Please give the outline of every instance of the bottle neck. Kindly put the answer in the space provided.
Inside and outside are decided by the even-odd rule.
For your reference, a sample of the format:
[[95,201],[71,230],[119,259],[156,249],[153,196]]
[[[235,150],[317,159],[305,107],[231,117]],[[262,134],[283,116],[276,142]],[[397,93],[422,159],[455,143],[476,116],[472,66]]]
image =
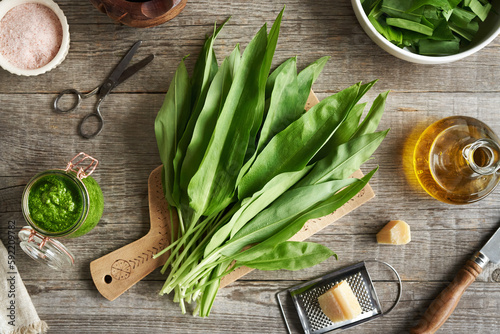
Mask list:
[[476,173],[483,175],[490,175],[497,172],[500,168],[500,148],[499,144],[492,140],[487,138],[476,140],[476,141],[465,146],[462,151],[462,154],[470,168]]

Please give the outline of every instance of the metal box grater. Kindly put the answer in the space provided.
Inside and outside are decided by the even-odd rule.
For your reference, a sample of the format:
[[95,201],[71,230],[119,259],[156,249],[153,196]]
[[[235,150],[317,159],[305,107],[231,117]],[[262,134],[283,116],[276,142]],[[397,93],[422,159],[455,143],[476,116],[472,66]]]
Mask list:
[[[400,277],[394,268],[385,262],[375,260],[365,261],[381,263],[389,267],[396,275],[399,282],[399,293],[396,302],[389,310],[384,313],[379,301],[371,279],[364,261],[328,274],[322,277],[315,279],[280,292],[276,296],[289,333],[298,332],[298,330],[292,331],[292,325],[294,318],[299,318],[302,329],[305,334],[320,334],[329,332],[340,328],[344,329],[372,320],[389,312],[398,304],[402,291]],[[341,322],[333,323],[322,311],[319,305],[318,297],[335,285],[343,280],[348,283],[355,295],[362,309],[362,314],[354,319]],[[294,311],[291,307],[286,308],[286,305],[290,306],[292,303],[295,309]]]

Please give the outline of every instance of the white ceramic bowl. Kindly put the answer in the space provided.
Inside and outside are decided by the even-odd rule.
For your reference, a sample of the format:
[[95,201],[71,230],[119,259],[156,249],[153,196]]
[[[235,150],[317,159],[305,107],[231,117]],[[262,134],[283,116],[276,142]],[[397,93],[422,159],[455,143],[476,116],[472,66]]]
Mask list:
[[0,54],[0,66],[4,69],[16,75],[29,76],[35,76],[51,70],[58,66],[65,58],[69,50],[70,41],[69,26],[66,18],[63,12],[55,2],[51,0],[4,0],[0,2],[0,20],[4,17],[7,12],[16,6],[27,3],[38,3],[44,5],[52,10],[58,17],[62,27],[62,39],[61,46],[58,52],[52,60],[44,66],[34,69],[24,69],[13,66],[11,63]]
[[355,14],[361,26],[367,35],[381,48],[392,55],[401,59],[411,62],[423,64],[439,64],[453,62],[464,58],[478,51],[484,47],[500,34],[500,17],[498,13],[500,13],[500,0],[492,0],[493,7],[486,20],[480,24],[479,30],[474,38],[468,46],[464,48],[457,54],[445,56],[426,56],[417,54],[407,49],[400,48],[390,42],[374,28],[364,11],[360,0],[351,0]]

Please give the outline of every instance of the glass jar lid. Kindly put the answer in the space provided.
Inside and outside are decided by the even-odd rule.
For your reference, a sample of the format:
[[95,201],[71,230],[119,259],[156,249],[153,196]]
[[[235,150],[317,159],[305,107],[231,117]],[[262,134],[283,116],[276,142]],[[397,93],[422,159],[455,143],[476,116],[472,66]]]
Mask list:
[[61,242],[44,236],[37,232],[29,226],[25,226],[20,231],[18,235],[21,241],[20,245],[24,252],[33,259],[41,263],[43,263],[54,269],[62,271],[71,267],[74,263],[74,256]]

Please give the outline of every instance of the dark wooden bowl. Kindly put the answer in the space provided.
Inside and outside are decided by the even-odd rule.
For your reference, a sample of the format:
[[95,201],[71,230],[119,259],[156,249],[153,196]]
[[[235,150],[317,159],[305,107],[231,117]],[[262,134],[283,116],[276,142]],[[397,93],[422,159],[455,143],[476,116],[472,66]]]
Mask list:
[[143,28],[152,27],[164,23],[178,15],[185,7],[187,0],[152,0],[146,1],[114,0],[90,0],[93,5],[102,12],[108,15],[111,19],[129,26]]

